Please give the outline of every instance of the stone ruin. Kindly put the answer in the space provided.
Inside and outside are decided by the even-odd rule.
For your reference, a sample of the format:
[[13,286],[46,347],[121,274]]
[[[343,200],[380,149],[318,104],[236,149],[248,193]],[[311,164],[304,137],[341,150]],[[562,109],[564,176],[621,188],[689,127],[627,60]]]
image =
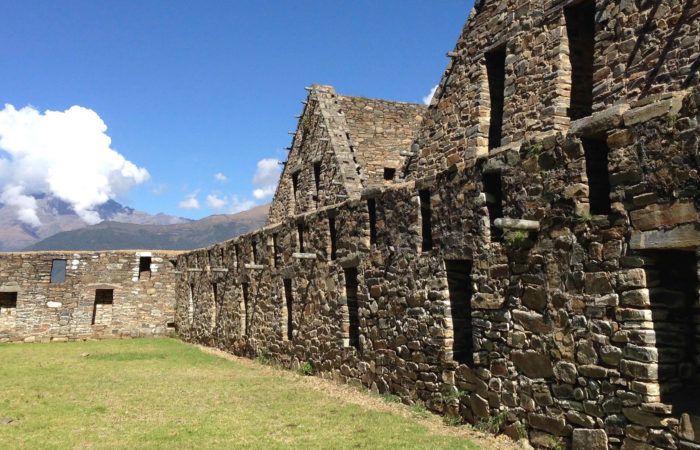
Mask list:
[[[457,416],[471,423],[489,420],[512,438],[526,437],[536,448],[700,450],[700,176],[699,124],[700,114],[700,0],[488,0],[476,2],[429,107],[343,96],[327,86],[311,86],[265,228],[211,247],[174,256],[157,256],[160,269],[142,281],[140,253],[107,252],[71,255],[13,254],[0,257],[0,340],[46,340],[163,334],[173,325],[182,339],[251,357],[263,355],[291,369],[309,363],[319,376],[398,396],[406,403],[421,402],[435,413]],[[65,260],[68,265],[63,285],[52,286],[48,261]]]

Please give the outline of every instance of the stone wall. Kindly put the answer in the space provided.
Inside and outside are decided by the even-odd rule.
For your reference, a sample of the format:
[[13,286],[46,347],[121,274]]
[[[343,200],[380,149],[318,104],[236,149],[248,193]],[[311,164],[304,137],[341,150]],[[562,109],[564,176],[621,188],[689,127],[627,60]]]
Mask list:
[[[176,271],[173,265],[177,252],[145,251],[58,252],[7,253],[0,255],[0,342],[14,341],[37,342],[164,335],[174,330],[174,319]],[[65,260],[65,273],[59,270]]]
[[[501,146],[518,145],[537,134],[553,130],[566,132],[570,125],[569,113],[572,84],[572,61],[566,15],[567,8],[582,2],[567,0],[505,0],[485,1],[479,11],[473,10],[450,57],[449,63],[418,138],[418,149],[404,170],[413,178],[433,175],[460,161],[473,159],[488,154],[489,119],[491,108],[486,63],[487,55],[497,49],[504,49],[506,54],[505,77],[505,101]],[[646,98],[651,95],[677,91],[698,85],[700,18],[700,3],[692,0],[626,1],[589,0],[595,7],[595,35],[593,67],[582,69],[592,71],[592,111],[602,111],[618,103],[628,103]],[[573,28],[580,28],[575,20],[585,20],[585,15],[577,11],[571,15]]]
[[394,169],[397,174],[404,163],[404,159],[418,130],[426,107],[419,105],[338,95],[331,86],[314,85],[308,89],[309,93],[302,113],[276,193],[270,207],[269,223],[275,223],[287,217],[335,204],[350,198],[358,198],[363,188],[371,185],[384,184],[393,180],[385,180],[384,168]]
[[[249,356],[264,354],[292,368],[308,361],[321,376],[399,395],[407,403],[422,401],[435,412],[459,415],[469,422],[502,416],[504,432],[514,435],[526,428],[531,443],[546,448],[560,442],[578,448],[696,448],[700,443],[698,410],[700,378],[697,344],[700,334],[700,306],[697,277],[700,240],[698,169],[698,109],[700,94],[696,89],[620,105],[575,122],[567,134],[554,132],[429,177],[363,191],[363,198],[289,218],[250,235],[178,257],[184,274],[177,288],[176,324],[182,338]],[[595,138],[608,146],[609,214],[591,214],[586,149]],[[447,268],[455,262],[470,267],[469,311],[453,303],[460,293],[451,291]],[[502,180],[502,219],[493,224],[488,207],[494,193],[484,191],[484,174],[496,174]],[[422,251],[423,229],[419,191],[430,191],[432,250]],[[358,336],[353,336],[352,310],[346,290],[347,268],[357,269]],[[467,323],[473,352],[469,361],[457,360],[453,350],[464,347],[464,330],[453,327]],[[376,204],[376,242],[371,240],[368,198]],[[663,267],[670,260],[683,266],[680,284]],[[329,219],[334,219],[337,241],[332,245]],[[291,302],[285,294],[285,279],[291,283]],[[503,229],[502,235],[491,235],[496,225]],[[299,245],[299,229],[303,232],[304,250]],[[453,309],[470,317],[452,317]],[[686,401],[677,401],[681,385]]]

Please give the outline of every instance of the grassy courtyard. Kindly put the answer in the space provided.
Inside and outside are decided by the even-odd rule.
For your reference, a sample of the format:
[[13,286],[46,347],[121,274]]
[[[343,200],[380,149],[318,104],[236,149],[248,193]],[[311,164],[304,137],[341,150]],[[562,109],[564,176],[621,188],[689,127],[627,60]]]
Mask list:
[[0,448],[215,448],[239,447],[262,448],[302,447],[383,448],[493,448],[490,443],[475,444],[456,428],[443,427],[438,419],[400,405],[390,405],[376,397],[320,380],[263,366],[251,361],[225,359],[175,340],[165,339],[132,340],[71,343],[0,345]]

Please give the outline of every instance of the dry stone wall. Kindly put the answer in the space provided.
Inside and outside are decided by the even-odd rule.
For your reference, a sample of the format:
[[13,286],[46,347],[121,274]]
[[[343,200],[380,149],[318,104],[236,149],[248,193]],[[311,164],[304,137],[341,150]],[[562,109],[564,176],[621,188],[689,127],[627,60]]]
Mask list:
[[305,213],[353,198],[358,198],[365,186],[385,184],[393,180],[403,164],[419,127],[426,107],[419,105],[338,95],[331,86],[314,85],[308,89],[309,93],[293,139],[276,194],[271,204],[268,223],[275,223],[287,217]]
[[164,335],[173,331],[175,300],[175,270],[173,264],[177,253],[141,251],[105,251],[101,252],[57,252],[5,253],[0,258],[0,342],[38,342]]
[[[309,362],[321,376],[400,396],[407,403],[422,402],[435,412],[460,416],[470,422],[498,418],[502,431],[515,437],[524,432],[536,447],[570,446],[576,449],[698,448],[700,441],[699,416],[700,360],[696,351],[700,336],[699,248],[698,129],[700,94],[695,90],[614,108],[576,123],[572,133],[555,133],[425,178],[363,191],[362,198],[293,217],[232,241],[178,257],[178,266],[183,268],[177,291],[176,325],[182,338],[250,357],[264,355],[293,368]],[[609,149],[610,213],[591,214],[586,152],[589,139],[602,136]],[[502,189],[501,234],[495,234],[484,176],[499,175]],[[429,191],[432,250],[424,250],[425,205],[421,205],[421,192]],[[375,201],[376,215],[371,226],[368,200]],[[356,295],[351,279],[357,273]],[[335,243],[329,229],[335,223]],[[467,307],[457,301],[467,295]],[[469,282],[460,284],[460,272]]]
[[[552,130],[566,132],[570,126],[571,93],[577,91],[581,83],[571,82],[580,74],[591,83],[589,108],[598,113],[616,104],[638,101],[653,95],[683,90],[698,84],[700,19],[700,3],[690,0],[626,1],[506,0],[482,2],[484,6],[473,11],[453,51],[449,53],[450,60],[418,138],[419,149],[408,162],[405,172],[416,178],[434,174],[458,162],[479,157],[489,152],[489,129],[492,101],[489,83],[488,56],[500,51],[504,52],[503,92],[507,100],[503,105],[501,139],[497,147],[520,144],[534,135]],[[580,35],[571,32],[587,28],[587,19],[593,29],[592,58],[581,57]],[[582,7],[581,3],[590,5],[590,20]]]

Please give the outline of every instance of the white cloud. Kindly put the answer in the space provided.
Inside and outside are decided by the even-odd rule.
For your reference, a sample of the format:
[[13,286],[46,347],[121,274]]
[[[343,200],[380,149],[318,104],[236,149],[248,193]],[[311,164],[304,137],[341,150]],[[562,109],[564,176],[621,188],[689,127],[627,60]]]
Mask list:
[[278,159],[272,158],[261,159],[257,164],[257,169],[253,179],[255,189],[253,192],[253,196],[258,200],[271,196],[275,193],[281,171]]
[[46,194],[67,202],[82,219],[91,224],[101,221],[94,208],[147,180],[150,176],[146,169],[138,167],[111,148],[111,138],[106,134],[107,126],[96,112],[80,106],[74,106],[64,111],[46,111],[42,113],[30,106],[18,110],[8,103],[0,112],[0,201],[13,206],[17,209],[18,219],[32,226],[41,225],[36,212],[37,205],[32,194]]
[[435,85],[430,91],[428,95],[424,97],[423,98],[422,100],[425,105],[430,105],[435,94],[439,86],[440,85]]
[[167,184],[163,183],[158,183],[160,184],[157,184],[151,188],[151,192],[155,195],[161,195],[168,191],[169,188]]
[[229,212],[232,214],[248,210],[257,205],[254,201],[246,199],[241,199],[237,196],[233,196],[230,200],[229,205]]
[[209,194],[206,198],[207,205],[211,208],[218,211],[223,210],[226,206],[228,202],[227,198],[225,197],[222,198],[215,194]]
[[218,182],[224,183],[228,180],[227,176],[220,172],[215,174],[214,175],[214,179]]
[[184,199],[179,202],[178,207],[184,209],[200,209],[200,204],[197,198],[197,192],[190,194],[186,195]]
[[206,200],[208,206],[213,210],[219,212],[224,212],[229,214],[233,214],[250,209],[256,205],[255,201],[248,199],[243,199],[236,195],[227,196],[223,196],[217,193],[208,194]]

